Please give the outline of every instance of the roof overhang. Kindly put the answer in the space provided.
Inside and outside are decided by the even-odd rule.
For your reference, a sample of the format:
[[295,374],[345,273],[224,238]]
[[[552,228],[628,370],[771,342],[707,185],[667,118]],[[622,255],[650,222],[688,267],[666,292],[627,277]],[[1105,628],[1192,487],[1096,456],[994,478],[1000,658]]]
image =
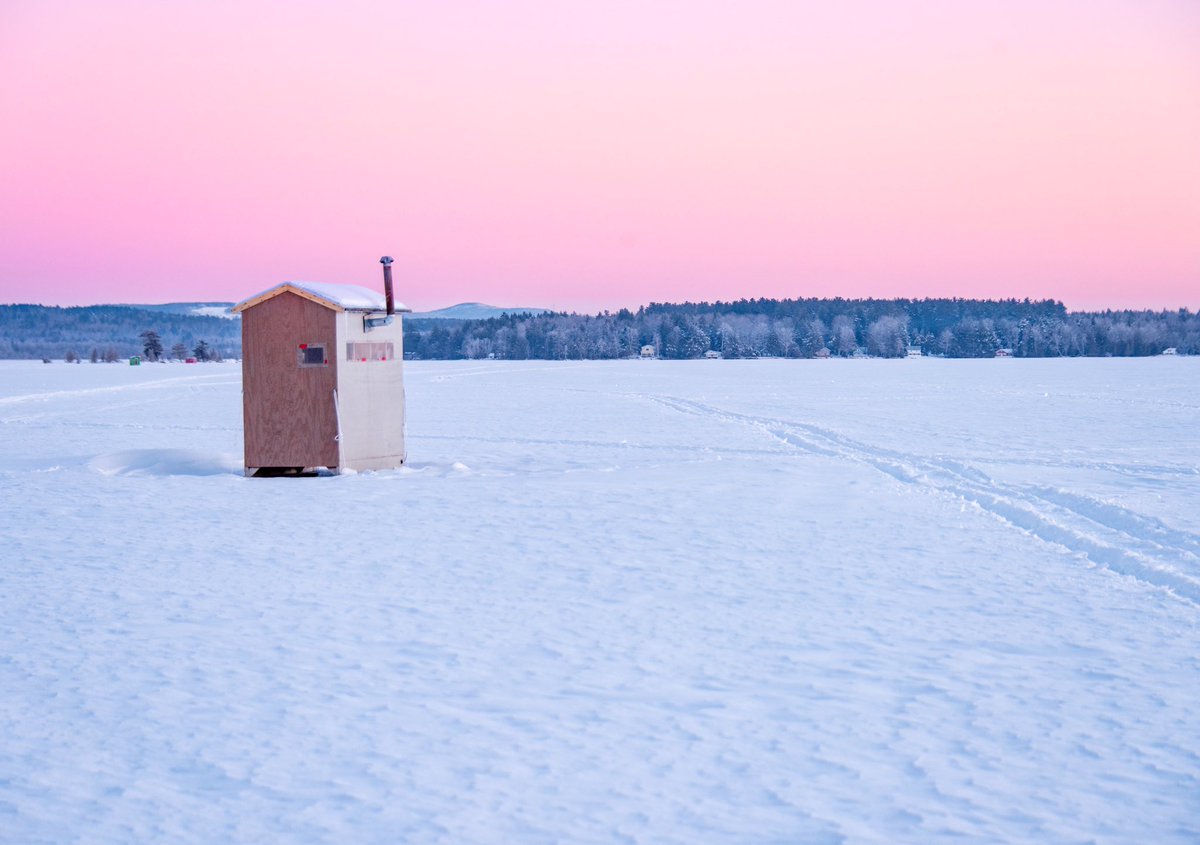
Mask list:
[[[382,296],[375,291],[357,286],[294,282],[284,282],[238,303],[231,309],[231,313],[240,313],[254,306],[285,293],[291,293],[337,312],[351,311],[372,313],[386,311],[386,304]],[[397,302],[394,309],[396,313],[411,313],[411,309]]]

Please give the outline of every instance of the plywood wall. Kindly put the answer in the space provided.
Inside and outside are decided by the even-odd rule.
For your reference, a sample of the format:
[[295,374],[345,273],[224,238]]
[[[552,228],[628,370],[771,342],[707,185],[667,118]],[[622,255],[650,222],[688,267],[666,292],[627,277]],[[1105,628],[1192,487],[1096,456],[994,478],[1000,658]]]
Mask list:
[[[336,382],[336,359],[337,353],[336,312],[291,293],[283,293],[242,312],[245,467],[336,467],[339,462],[337,419],[333,399]],[[299,344],[325,344],[327,364],[317,367],[300,367],[297,360]]]

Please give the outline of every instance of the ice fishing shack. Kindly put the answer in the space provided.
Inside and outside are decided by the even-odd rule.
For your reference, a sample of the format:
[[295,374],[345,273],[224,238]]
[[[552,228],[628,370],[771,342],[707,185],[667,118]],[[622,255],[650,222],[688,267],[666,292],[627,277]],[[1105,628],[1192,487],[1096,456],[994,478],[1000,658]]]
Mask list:
[[394,468],[405,462],[402,314],[411,310],[394,301],[390,257],[383,257],[384,294],[362,286],[292,281],[280,284],[238,303],[232,310],[241,315],[245,475],[250,476],[293,475],[324,468],[337,472]]

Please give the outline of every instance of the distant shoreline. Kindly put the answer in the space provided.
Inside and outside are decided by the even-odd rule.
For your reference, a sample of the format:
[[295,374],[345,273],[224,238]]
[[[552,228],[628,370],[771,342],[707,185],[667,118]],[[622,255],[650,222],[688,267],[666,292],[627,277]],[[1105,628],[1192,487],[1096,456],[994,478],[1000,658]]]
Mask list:
[[[474,302],[405,317],[405,358],[412,360],[498,359],[579,360],[649,357],[673,359],[704,358],[938,357],[959,358],[1014,357],[1141,357],[1164,354],[1200,355],[1200,315],[1185,308],[1172,311],[1069,311],[1058,301],[941,299],[826,299],[742,300],[734,302],[664,303],[591,315],[557,312],[510,311]],[[141,334],[151,330],[161,338],[165,350],[191,350],[202,342],[219,358],[240,358],[240,320],[222,314],[229,302],[80,306],[0,305],[0,359],[125,358],[143,352]],[[455,317],[451,314],[480,313],[480,308],[497,312],[485,317]]]

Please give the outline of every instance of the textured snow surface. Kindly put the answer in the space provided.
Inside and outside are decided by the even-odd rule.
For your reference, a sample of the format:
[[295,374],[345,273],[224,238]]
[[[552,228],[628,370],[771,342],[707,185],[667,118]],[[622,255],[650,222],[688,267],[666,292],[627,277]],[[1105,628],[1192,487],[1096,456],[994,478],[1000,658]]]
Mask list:
[[411,466],[397,471],[305,479],[243,479],[238,365],[73,365],[0,361],[0,842],[655,843],[1197,843],[1200,826],[1200,359],[1157,360],[444,362],[407,364]]

